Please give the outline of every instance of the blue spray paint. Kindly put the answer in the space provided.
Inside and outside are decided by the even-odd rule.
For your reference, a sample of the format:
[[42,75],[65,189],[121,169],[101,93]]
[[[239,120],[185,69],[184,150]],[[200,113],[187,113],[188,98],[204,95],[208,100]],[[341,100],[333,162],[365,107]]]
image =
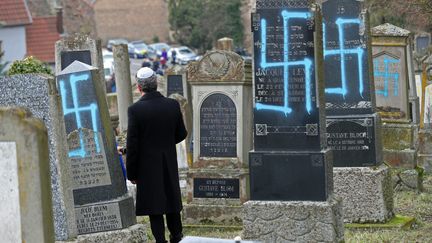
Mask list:
[[363,69],[363,56],[365,52],[363,48],[359,46],[359,47],[351,49],[345,49],[345,40],[344,25],[351,24],[355,24],[360,25],[361,23],[360,19],[348,19],[338,18],[336,21],[338,28],[339,49],[327,50],[326,45],[326,23],[323,24],[323,30],[324,52],[324,58],[327,58],[328,56],[339,55],[341,62],[341,86],[336,88],[326,88],[325,92],[329,94],[340,94],[345,98],[348,93],[346,70],[346,66],[345,55],[356,54],[358,59],[358,66],[359,94],[363,97],[364,88]]
[[296,66],[304,66],[305,72],[306,109],[310,115],[312,108],[312,94],[311,87],[312,89],[311,79],[312,75],[311,71],[313,63],[311,60],[306,58],[302,61],[289,61],[289,30],[288,26],[289,20],[294,18],[301,19],[307,19],[311,17],[311,14],[308,12],[289,12],[284,10],[282,11],[284,32],[284,43],[283,62],[267,62],[267,41],[266,39],[267,35],[266,31],[267,23],[265,19],[261,19],[261,64],[260,64],[263,69],[269,68],[282,67],[284,68],[284,105],[282,106],[271,105],[256,103],[256,110],[271,110],[281,112],[283,112],[286,116],[292,112],[292,108],[289,107],[289,94],[288,90],[289,86],[289,67]]
[[[97,113],[98,107],[96,103],[93,103],[87,106],[79,106],[79,99],[77,89],[77,83],[82,82],[91,81],[89,78],[89,74],[85,74],[77,75],[71,74],[69,77],[69,81],[71,89],[71,94],[68,93],[65,87],[65,81],[61,79],[59,83],[62,101],[62,104],[64,115],[65,116],[69,114],[74,114],[76,119],[76,124],[80,134],[79,133],[80,148],[69,152],[69,157],[85,157],[87,153],[85,149],[85,143],[82,132],[81,128],[83,128],[81,118],[81,112],[90,112],[92,121],[92,129],[95,133],[94,140],[97,152],[100,153],[100,146],[99,139],[97,135],[98,130],[97,121]],[[73,107],[71,108],[67,107],[67,95],[71,95],[73,103]]]
[[399,77],[399,73],[393,73],[389,71],[390,64],[399,64],[401,60],[391,59],[384,57],[383,61],[384,63],[384,70],[382,73],[379,69],[379,64],[378,60],[374,60],[374,74],[375,78],[382,77],[384,80],[384,86],[383,90],[376,90],[376,94],[383,95],[384,97],[388,97],[389,95],[389,85],[390,79],[393,79],[394,84],[393,95],[394,96],[398,96]]

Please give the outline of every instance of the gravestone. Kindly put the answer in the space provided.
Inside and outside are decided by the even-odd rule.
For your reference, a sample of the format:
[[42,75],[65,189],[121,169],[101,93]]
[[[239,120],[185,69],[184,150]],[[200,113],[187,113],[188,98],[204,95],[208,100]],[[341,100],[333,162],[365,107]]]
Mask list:
[[[252,24],[254,40],[254,83],[255,87],[254,126],[254,150],[250,152],[249,166],[250,172],[250,194],[251,200],[244,204],[243,215],[243,238],[268,242],[305,242],[318,240],[328,242],[343,241],[343,225],[341,211],[341,201],[333,197],[332,154],[326,147],[326,135],[324,96],[321,15],[320,7],[310,1],[274,1],[256,0],[256,12],[252,16]],[[322,227],[324,222],[329,226]]]
[[42,242],[53,243],[55,238],[54,229],[51,195],[50,174],[50,166],[47,130],[42,121],[31,117],[30,112],[23,109],[0,108],[0,206],[0,216],[2,219],[0,223],[0,242],[16,242],[37,243]]
[[[100,77],[99,79],[103,87],[105,87],[105,83],[102,53],[101,40],[99,39],[92,39],[87,35],[78,33],[70,36],[65,37],[55,43],[55,71],[57,76],[59,73],[75,61],[79,61],[92,66],[98,67],[98,73]],[[104,95],[106,95],[106,90],[103,88]]]
[[180,108],[183,116],[183,119],[186,129],[188,132],[186,139],[176,145],[177,159],[179,171],[180,186],[183,198],[187,196],[187,175],[189,167],[192,163],[192,156],[193,158],[192,149],[192,130],[193,132],[192,123],[192,112],[191,107],[189,103],[186,98],[179,94],[173,94],[168,97],[174,99],[180,104]]
[[113,131],[111,125],[105,98],[101,87],[97,69],[78,61],[74,61],[71,65],[58,74],[57,79],[59,92],[61,97],[66,130],[65,134],[69,147],[69,156],[72,168],[75,211],[77,220],[78,234],[85,234],[125,229],[136,223],[133,198],[127,194],[126,185],[116,147]]
[[416,35],[415,36],[415,43],[414,41],[416,53],[420,55],[424,55],[427,54],[429,46],[431,45],[431,35],[428,33],[420,33]]
[[427,173],[431,173],[432,171],[432,115],[432,85],[430,81],[428,81],[428,71],[432,68],[424,64],[423,69],[421,76],[422,98],[421,107],[421,117],[419,135],[418,165],[424,168]]
[[128,46],[125,44],[118,45],[114,45],[113,49],[114,63],[114,68],[116,71],[115,78],[116,76],[116,89],[118,105],[119,125],[120,132],[124,132],[127,131],[128,125],[128,107],[133,104],[132,95],[131,79],[130,68],[130,64],[128,50]]
[[248,152],[252,146],[251,127],[252,116],[251,109],[252,90],[251,83],[251,64],[244,61],[240,56],[233,52],[216,50],[206,53],[200,61],[189,64],[187,76],[192,88],[193,120],[193,158],[192,163],[189,167],[187,186],[187,203],[184,208],[183,215],[185,224],[197,224],[205,222],[212,222],[218,224],[241,224],[241,205],[249,199],[247,188],[249,173],[247,168],[248,160]]
[[[334,184],[335,194],[343,200],[344,222],[368,222],[385,221],[393,216],[393,204],[389,205],[388,201],[392,202],[390,170],[383,165],[380,115],[376,113],[372,59],[368,13],[364,8],[363,1],[351,0],[328,0],[322,2],[323,18],[325,81],[327,124],[327,137],[328,147],[333,151],[334,159]],[[369,176],[377,180],[365,180]],[[364,198],[370,198],[375,200],[364,200]],[[363,194],[358,193],[359,189]]]
[[187,72],[186,68],[183,67],[179,65],[174,65],[166,70],[165,72],[166,82],[166,97],[170,97],[171,95],[176,94],[180,95],[186,98],[187,101],[189,101],[189,106],[191,106],[191,88],[187,81],[187,77],[186,76]]
[[0,107],[25,107],[29,109],[35,117],[42,120],[47,128],[48,132],[50,169],[53,212],[56,240],[67,240],[76,237],[77,232],[73,202],[71,168],[68,160],[67,151],[67,142],[64,134],[65,130],[60,98],[56,88],[55,81],[52,77],[39,74],[26,74],[6,77],[0,77]]
[[[418,129],[418,124],[415,123],[413,118],[416,116],[413,111],[418,109],[413,110],[410,106],[410,97],[414,96],[415,86],[411,59],[411,34],[409,31],[387,23],[373,28],[372,31],[373,38],[372,42],[373,50],[374,68],[375,84],[377,100],[377,108],[383,119],[383,134],[384,160],[388,163],[394,166],[410,169],[414,169],[417,165],[416,156],[418,148],[416,144]],[[409,90],[413,93],[410,96]]]

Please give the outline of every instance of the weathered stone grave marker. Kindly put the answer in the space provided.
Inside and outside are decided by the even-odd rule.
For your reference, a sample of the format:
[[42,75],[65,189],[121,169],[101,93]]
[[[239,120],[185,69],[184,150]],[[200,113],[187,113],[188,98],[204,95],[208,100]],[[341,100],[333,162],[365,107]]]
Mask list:
[[133,199],[127,194],[125,181],[116,148],[114,136],[109,117],[108,110],[102,90],[97,69],[75,60],[71,65],[62,71],[57,78],[59,92],[61,96],[69,150],[69,157],[71,162],[74,187],[74,199],[78,230],[78,234],[83,234],[124,229],[136,223]]
[[[243,222],[243,238],[270,242],[305,242],[318,240],[326,242],[343,241],[343,223],[341,213],[342,202],[333,197],[332,157],[330,150],[326,149],[323,69],[322,65],[321,18],[320,8],[311,1],[274,1],[256,0],[256,12],[252,17],[252,26],[254,34],[254,72],[255,95],[254,118],[254,151],[250,152],[249,166],[250,170],[250,191],[251,201],[244,203]],[[329,227],[322,227],[324,221]]]
[[377,108],[383,119],[383,134],[384,160],[391,165],[408,169],[414,169],[417,165],[416,159],[417,151],[417,141],[418,125],[414,122],[416,114],[413,112],[419,109],[410,106],[410,98],[415,94],[409,94],[409,91],[415,92],[415,83],[412,77],[413,74],[411,56],[411,34],[409,31],[390,24],[383,24],[372,29],[373,40],[372,40],[374,64],[375,85],[377,101]]
[[48,130],[51,186],[52,194],[52,200],[56,240],[67,240],[76,237],[77,233],[73,203],[72,186],[70,167],[67,155],[67,143],[64,135],[65,131],[63,116],[61,110],[61,101],[56,89],[55,80],[51,77],[38,74],[28,74],[24,75],[16,75],[8,77],[0,77],[0,106],[11,107],[25,107],[29,109],[35,117],[43,121]]
[[1,219],[0,223],[0,242],[17,242],[36,243],[43,242],[50,243],[54,242],[54,228],[51,195],[50,174],[50,166],[47,131],[42,121],[31,117],[30,111],[22,109],[12,109],[0,108],[0,212]]
[[431,44],[431,34],[427,33],[420,33],[415,36],[415,40],[414,45],[415,43],[415,49],[417,53],[418,54],[423,55],[427,53],[428,49]]
[[183,67],[178,65],[175,65],[165,71],[166,81],[166,96],[168,97],[173,94],[178,94],[186,98],[188,101],[191,100],[190,93],[190,88],[187,82],[186,73],[187,69]]
[[428,73],[432,68],[426,62],[423,66],[423,70],[421,76],[422,97],[421,108],[421,118],[419,135],[419,145],[418,160],[418,164],[424,168],[427,173],[431,173],[432,171],[432,115],[432,85],[430,81],[428,81]]
[[368,13],[363,7],[363,2],[355,0],[327,0],[322,3],[323,13],[324,55],[325,73],[327,125],[327,135],[328,147],[333,150],[334,160],[334,182],[335,194],[343,199],[344,222],[368,222],[385,221],[393,216],[393,203],[390,170],[383,163],[382,154],[381,127],[380,116],[375,111],[375,99],[369,26]]
[[252,118],[251,109],[252,90],[251,85],[251,64],[246,62],[238,55],[232,52],[222,51],[210,51],[198,62],[188,65],[188,81],[192,85],[193,109],[193,164],[189,167],[187,188],[188,193],[187,204],[184,209],[184,222],[194,224],[205,221],[210,222],[229,224],[238,224],[241,219],[241,205],[250,198],[247,193],[248,171],[247,167],[248,159],[248,152],[251,147],[251,122]]

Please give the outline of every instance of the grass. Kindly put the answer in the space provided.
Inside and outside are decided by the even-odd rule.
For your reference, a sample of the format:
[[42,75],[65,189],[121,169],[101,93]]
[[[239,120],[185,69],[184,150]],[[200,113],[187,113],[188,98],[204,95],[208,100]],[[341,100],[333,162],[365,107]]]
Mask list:
[[[432,242],[432,175],[425,175],[424,188],[424,192],[420,193],[409,191],[396,192],[394,198],[395,214],[411,217],[415,217],[416,221],[411,229],[389,228],[390,229],[350,228],[346,228],[345,233],[345,242],[349,243],[376,242],[381,242],[385,243],[392,242]],[[234,228],[219,228],[207,227],[197,228],[184,226],[184,235],[220,238],[227,239],[235,239],[233,238],[242,234],[241,230]],[[154,239],[149,228],[147,233],[151,242]],[[141,222],[148,223],[148,217],[137,219]],[[394,223],[399,223],[402,218],[396,218]]]

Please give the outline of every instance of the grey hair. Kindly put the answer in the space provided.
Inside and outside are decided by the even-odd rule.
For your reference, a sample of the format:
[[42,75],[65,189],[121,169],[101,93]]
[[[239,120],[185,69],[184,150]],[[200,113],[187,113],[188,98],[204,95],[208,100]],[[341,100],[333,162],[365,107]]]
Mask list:
[[144,92],[152,92],[157,90],[157,75],[154,73],[153,75],[147,78],[138,78],[137,76],[137,84],[142,88],[140,89]]

